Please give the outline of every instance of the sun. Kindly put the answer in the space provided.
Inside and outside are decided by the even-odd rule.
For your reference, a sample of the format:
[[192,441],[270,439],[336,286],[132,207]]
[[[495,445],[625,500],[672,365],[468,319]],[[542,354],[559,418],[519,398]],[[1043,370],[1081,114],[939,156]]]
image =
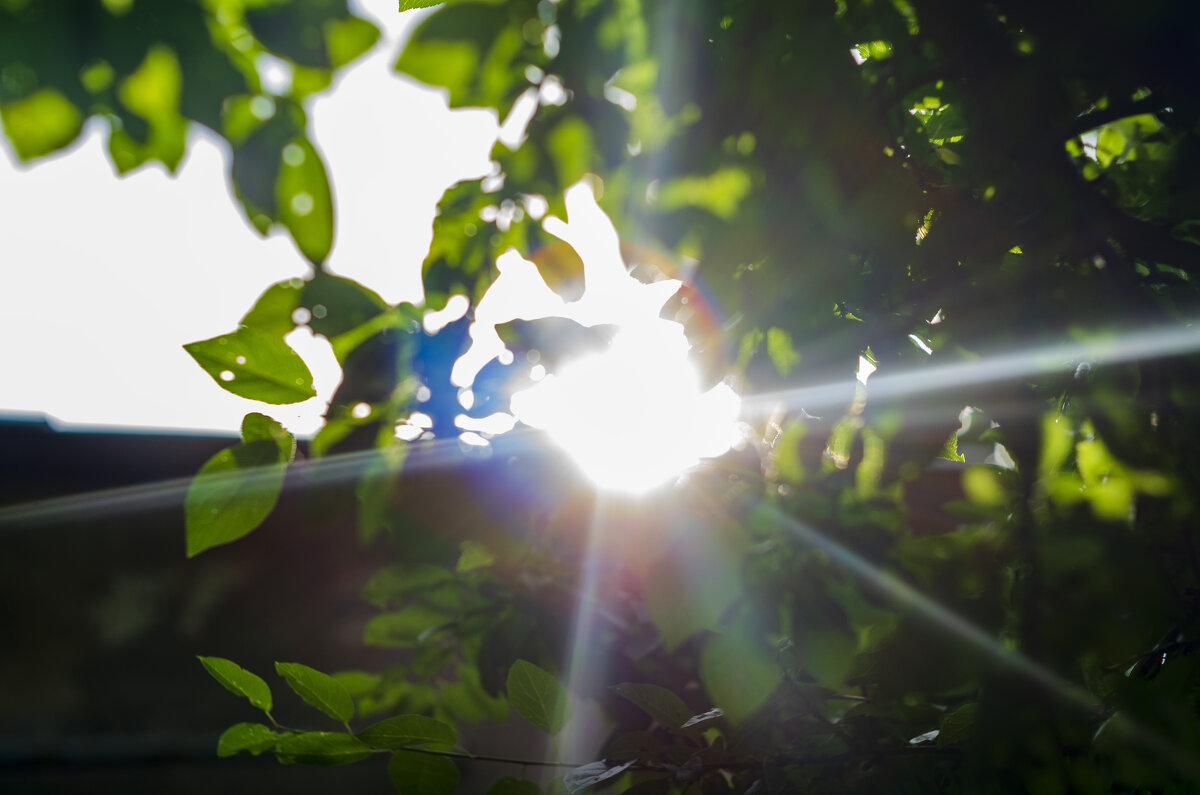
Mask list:
[[702,459],[721,456],[740,440],[740,398],[725,382],[706,390],[689,355],[691,346],[680,323],[660,317],[664,306],[682,285],[671,278],[645,284],[632,276],[622,258],[618,234],[585,180],[565,191],[568,222],[552,216],[545,218],[542,227],[574,248],[584,264],[584,293],[577,301],[567,302],[551,290],[534,264],[510,249],[497,259],[499,275],[478,303],[470,330],[471,346],[455,365],[451,380],[465,390],[490,360],[510,356],[495,328],[514,319],[533,320],[559,316],[587,326],[608,325],[617,329],[606,349],[572,359],[567,355],[558,371],[544,374],[536,385],[511,396],[511,416],[525,425],[543,430],[600,490],[639,495],[673,482]]
[[724,383],[702,393],[697,373],[687,356],[686,340],[667,329],[651,334],[620,331],[605,351],[572,361],[531,388],[512,396],[513,415],[528,425],[545,430],[551,439],[571,456],[587,476],[601,489],[633,494],[642,493],[673,481],[703,458],[722,455],[737,441],[738,396]]

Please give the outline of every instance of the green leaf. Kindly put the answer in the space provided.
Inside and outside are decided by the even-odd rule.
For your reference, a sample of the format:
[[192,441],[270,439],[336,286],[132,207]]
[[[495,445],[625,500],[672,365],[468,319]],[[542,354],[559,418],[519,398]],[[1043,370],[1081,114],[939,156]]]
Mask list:
[[663,210],[669,211],[691,206],[705,210],[722,219],[728,219],[734,216],[742,199],[749,193],[752,186],[749,174],[740,167],[730,166],[703,177],[691,176],[681,177],[665,182],[659,192],[658,204]]
[[483,688],[477,666],[471,665],[460,665],[457,669],[458,680],[441,686],[438,693],[441,703],[460,720],[475,723],[489,719],[502,724],[508,718],[509,704],[505,698],[492,695]]
[[23,160],[31,160],[46,155],[71,143],[78,135],[81,129],[83,118],[79,110],[59,92],[46,88],[16,102],[0,107],[0,119],[18,157]]
[[420,715],[402,715],[381,721],[369,727],[358,734],[359,739],[376,748],[399,749],[419,745],[441,745],[454,746],[457,742],[457,734],[454,727],[441,721]]
[[296,444],[294,436],[289,432],[276,420],[260,413],[251,412],[244,417],[241,429],[243,443],[248,444],[258,441],[271,441],[276,445],[279,451],[281,461],[285,463],[290,462],[295,458]]
[[450,795],[457,788],[459,773],[457,766],[447,757],[410,751],[401,750],[393,754],[389,763],[389,777],[396,791],[402,795]]
[[301,357],[285,343],[282,336],[268,333],[249,326],[242,326],[236,332],[207,340],[184,345],[185,349],[220,386],[239,396],[272,404],[287,404],[300,402],[315,396],[311,374]]
[[385,647],[404,648],[419,644],[429,632],[446,624],[450,619],[444,612],[424,604],[413,604],[399,611],[380,614],[369,621],[364,631],[364,641],[367,645]]
[[426,84],[447,88],[451,107],[476,106],[494,108],[504,113],[524,85],[520,69],[513,68],[516,60],[528,49],[519,27],[511,23],[511,13],[504,3],[455,2],[428,16],[417,25],[400,55],[395,68]]
[[976,465],[963,470],[963,487],[967,498],[974,502],[987,507],[1000,507],[1008,504],[1011,498],[1003,472],[997,467],[986,465]]
[[387,607],[410,596],[415,592],[435,587],[451,579],[451,574],[447,569],[429,564],[393,564],[377,572],[367,583],[362,592],[362,598],[374,605],[381,608]]
[[[722,617],[741,594],[740,571],[730,562],[737,559],[738,551],[735,545],[715,536],[688,549],[686,555],[666,554],[655,564],[645,594],[645,603],[652,622],[662,637],[666,650],[671,651],[692,635],[705,630],[720,631]],[[695,589],[693,583],[704,582],[705,588]],[[688,594],[687,599],[681,599],[679,594]]]
[[326,27],[326,42],[331,64],[335,69],[348,64],[372,48],[379,39],[380,32],[372,23],[357,17],[349,17],[343,20],[331,20]]
[[260,414],[250,413],[243,421],[243,443],[217,453],[205,463],[190,485],[185,500],[187,556],[192,557],[212,547],[231,542],[246,535],[262,523],[274,508],[282,487],[285,469],[295,452],[294,438],[275,421]]
[[636,705],[660,725],[670,730],[679,730],[694,714],[676,694],[665,688],[651,684],[623,683],[610,686],[611,690]]
[[276,183],[276,201],[280,220],[291,234],[302,254],[314,264],[319,265],[328,256],[333,240],[333,205],[326,170],[315,147],[302,137],[286,143],[281,152],[282,163]]
[[950,435],[937,457],[943,459],[959,462],[965,462],[965,456],[959,452],[958,445],[958,435],[957,431]]
[[700,672],[705,689],[714,703],[723,710],[729,721],[736,725],[756,711],[765,703],[780,679],[780,671],[772,656],[762,643],[755,642],[752,638],[734,635],[712,637],[707,643],[701,655]]
[[447,0],[399,0],[399,11],[402,12],[408,10],[412,10],[432,7],[441,4]]
[[631,760],[610,767],[605,761],[592,762],[568,771],[563,778],[564,784],[572,795],[601,782],[615,777],[633,765],[636,760]]
[[227,729],[219,738],[217,753],[218,757],[226,757],[234,755],[242,751],[247,751],[256,756],[266,750],[273,748],[282,736],[264,725],[255,723],[239,723]]
[[852,669],[857,652],[857,643],[855,637],[841,627],[829,626],[806,626],[797,629],[793,647],[796,657],[802,666],[820,685],[835,690],[841,688]]
[[264,680],[227,659],[213,656],[198,656],[197,658],[212,677],[230,691],[249,700],[251,704],[269,714],[273,704],[270,688]]
[[296,326],[292,316],[300,305],[304,284],[299,278],[276,283],[266,290],[251,309],[242,319],[240,325],[251,327],[271,335],[281,337],[291,332]]
[[539,728],[553,735],[562,730],[570,716],[569,696],[562,684],[554,677],[539,667],[525,660],[518,660],[510,667],[506,686],[510,704],[517,713]]
[[800,361],[801,355],[795,351],[791,337],[786,331],[772,326],[767,333],[767,352],[778,373],[782,376],[787,376]]
[[287,663],[275,662],[277,673],[284,677],[290,687],[308,704],[324,712],[332,718],[345,722],[354,717],[355,707],[353,700],[345,686],[331,676],[299,663]]
[[946,714],[941,721],[937,742],[939,747],[944,747],[968,739],[973,731],[978,710],[978,703],[971,702],[961,706]]
[[308,324],[314,332],[332,340],[357,328],[382,314],[387,308],[386,303],[373,291],[352,280],[320,273],[304,286],[302,305],[310,309],[311,315]]
[[140,144],[122,130],[115,130],[110,141],[110,150],[119,169],[123,171],[141,164],[149,159],[159,159],[173,172],[184,155],[187,123],[179,111],[183,77],[179,62],[173,50],[165,45],[156,45],[150,49],[141,65],[119,86],[118,97],[123,105],[149,123],[149,134],[145,141]]
[[467,540],[460,544],[461,553],[456,565],[456,572],[462,573],[491,566],[495,562],[496,558],[487,547],[477,541]]
[[355,762],[365,758],[371,754],[370,748],[352,735],[338,732],[307,732],[284,737],[276,743],[275,752],[281,762],[296,762],[315,765],[337,765]]
[[487,795],[543,795],[543,790],[535,783],[526,779],[511,777],[505,777],[496,781],[491,788],[487,791]]

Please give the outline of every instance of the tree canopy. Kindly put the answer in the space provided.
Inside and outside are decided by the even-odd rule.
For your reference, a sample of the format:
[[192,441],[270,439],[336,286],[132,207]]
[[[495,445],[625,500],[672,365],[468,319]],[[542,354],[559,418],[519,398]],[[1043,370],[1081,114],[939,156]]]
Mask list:
[[[1200,103],[1191,48],[1200,8],[1177,2],[886,1],[453,0],[425,13],[403,0],[397,13],[423,13],[395,69],[446,91],[450,104],[530,117],[519,139],[495,144],[493,175],[446,191],[423,268],[426,304],[391,306],[363,286],[320,270],[333,244],[333,203],[318,146],[308,138],[303,103],[377,40],[376,29],[335,0],[161,2],[157,0],[0,0],[0,119],[17,155],[33,160],[69,144],[93,114],[110,121],[109,151],[118,171],[181,161],[188,123],[209,126],[233,146],[232,184],[250,222],[262,232],[281,224],[316,270],[310,281],[272,285],[229,334],[187,346],[218,387],[270,404],[310,397],[311,374],[282,337],[302,324],[329,339],[345,374],[320,433],[306,444],[260,413],[247,414],[240,443],[208,461],[188,492],[188,556],[246,536],[272,511],[290,465],[353,473],[356,501],[347,522],[391,561],[363,592],[378,609],[363,642],[396,652],[386,670],[322,673],[299,663],[277,663],[277,674],[316,713],[304,730],[276,725],[268,682],[226,658],[200,657],[212,677],[265,716],[221,735],[218,754],[273,752],[281,761],[338,765],[385,752],[399,793],[450,794],[485,747],[458,747],[460,727],[518,716],[559,743],[543,754],[540,743],[488,792],[770,793],[813,792],[1190,792],[1200,785],[1200,546],[1195,533],[1198,454],[1196,292],[1190,280],[1200,252]],[[467,346],[467,320],[430,335],[418,321],[459,294],[478,307],[509,248],[532,260],[568,296],[582,267],[541,221],[567,215],[566,191],[584,179],[621,236],[624,260],[640,280],[685,279],[663,312],[684,325],[708,385],[726,379],[743,396],[746,439],[739,449],[640,499],[597,494],[552,452],[497,435],[492,459],[443,471],[444,446],[395,434],[420,409],[440,440],[455,436],[455,414],[483,418],[504,406],[517,365],[484,368],[474,406],[459,407],[449,365]],[[572,334],[531,321],[499,329],[512,350],[570,356]],[[257,69],[263,55],[291,64],[291,86],[272,94]],[[604,715],[585,731],[587,703]]]

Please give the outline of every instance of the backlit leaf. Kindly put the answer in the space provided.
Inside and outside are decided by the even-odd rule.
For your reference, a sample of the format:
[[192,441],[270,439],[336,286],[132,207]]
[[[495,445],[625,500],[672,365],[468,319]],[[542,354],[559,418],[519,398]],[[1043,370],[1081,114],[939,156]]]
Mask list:
[[333,245],[333,210],[332,199],[325,167],[316,149],[308,140],[298,138],[286,143],[281,152],[282,161],[276,184],[276,203],[280,220],[291,234],[302,254],[314,264],[323,262]]
[[566,690],[557,679],[539,667],[525,660],[518,660],[510,667],[506,687],[510,704],[516,712],[539,728],[551,734],[557,734],[566,724],[570,716],[569,696]]
[[358,738],[375,748],[398,749],[419,745],[445,745],[452,746],[457,743],[457,733],[453,726],[437,720],[420,715],[401,715],[378,722],[359,733]]
[[660,725],[671,730],[679,730],[694,714],[676,694],[665,688],[652,684],[622,683],[610,687],[611,690],[636,705]]
[[242,326],[235,332],[210,339],[185,345],[185,349],[220,386],[239,396],[272,404],[287,404],[300,402],[315,396],[311,373],[301,357],[285,343],[282,336],[265,332],[257,328]]
[[348,721],[354,716],[355,706],[352,698],[344,685],[332,677],[302,664],[275,662],[277,673],[284,677],[290,687],[307,703],[337,720]]
[[277,283],[268,288],[259,298],[251,309],[242,319],[240,325],[252,327],[268,334],[282,336],[290,332],[297,325],[293,320],[293,315],[300,304],[304,283],[298,278]]
[[701,655],[700,666],[701,679],[709,696],[733,724],[739,723],[763,706],[781,678],[779,667],[764,645],[743,635],[714,636],[707,642]]
[[294,438],[276,422],[260,414],[251,413],[243,420],[243,443],[219,452],[206,462],[189,486],[185,501],[187,556],[191,557],[212,547],[231,542],[246,535],[262,523],[274,508],[281,490],[286,466],[295,452]]
[[379,40],[380,32],[372,23],[357,17],[349,17],[344,20],[330,22],[326,28],[327,48],[331,64],[335,68],[348,64],[370,49]]
[[272,696],[268,685],[263,679],[227,659],[213,656],[198,656],[197,658],[212,677],[229,690],[237,695],[245,697],[255,706],[267,713],[272,707]]
[[16,102],[0,107],[0,119],[18,157],[23,160],[29,160],[43,156],[63,147],[75,140],[81,130],[83,118],[79,110],[60,93],[52,89],[44,89]]

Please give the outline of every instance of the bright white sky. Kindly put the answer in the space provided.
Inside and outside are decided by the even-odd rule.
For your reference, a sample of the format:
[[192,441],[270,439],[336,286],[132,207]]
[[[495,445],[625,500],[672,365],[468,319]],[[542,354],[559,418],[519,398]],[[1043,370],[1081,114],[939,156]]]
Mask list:
[[[61,425],[110,426],[236,431],[248,410],[272,414],[297,433],[312,434],[340,376],[327,343],[298,333],[289,339],[313,369],[318,396],[297,406],[271,407],[226,393],[181,349],[183,344],[231,332],[262,291],[275,281],[308,273],[308,265],[283,233],[262,240],[244,220],[226,181],[231,161],[225,145],[209,131],[194,129],[186,159],[174,179],[154,165],[118,180],[108,160],[103,126],[93,122],[71,150],[28,167],[18,164],[5,140],[0,148],[0,415],[45,414]],[[428,248],[434,205],[450,183],[486,173],[498,126],[494,114],[482,111],[449,111],[442,93],[399,78],[391,69],[401,38],[420,12],[397,14],[395,0],[362,0],[359,11],[384,29],[383,41],[310,106],[311,132],[324,153],[336,196],[336,230],[331,269],[366,284],[392,303],[420,296],[419,266]]]

